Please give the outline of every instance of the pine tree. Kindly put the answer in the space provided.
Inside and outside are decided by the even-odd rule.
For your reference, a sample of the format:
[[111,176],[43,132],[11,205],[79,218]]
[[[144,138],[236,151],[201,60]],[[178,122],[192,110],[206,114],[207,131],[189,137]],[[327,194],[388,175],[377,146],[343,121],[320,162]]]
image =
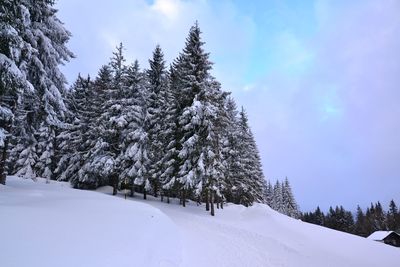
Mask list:
[[66,101],[68,108],[68,116],[66,117],[65,126],[57,136],[58,150],[61,155],[57,162],[56,168],[54,172],[57,180],[64,181],[79,181],[78,173],[83,164],[83,159],[86,149],[84,137],[87,132],[89,121],[90,91],[92,88],[92,83],[89,76],[87,78],[83,78],[79,75],[73,86],[66,95]]
[[287,177],[286,177],[284,182],[282,185],[282,198],[284,214],[294,218],[298,218],[299,216],[299,212],[297,204],[293,195],[289,181]]
[[222,140],[223,146],[222,150],[225,167],[225,186],[224,195],[228,202],[233,202],[238,204],[240,202],[237,197],[236,193],[241,186],[240,177],[240,153],[239,146],[240,148],[239,130],[238,113],[235,101],[230,96],[226,101],[225,105],[226,115],[225,120],[226,120],[225,124],[226,126],[222,134]]
[[135,190],[135,186],[139,186],[143,193],[143,197],[146,198],[146,193],[152,189],[149,178],[150,178],[150,162],[148,157],[150,146],[147,129],[148,129],[147,102],[147,91],[145,85],[145,77],[140,71],[137,60],[129,69],[127,77],[129,88],[129,92],[126,99],[124,113],[127,124],[121,132],[121,140],[123,140],[121,146],[121,154],[119,158],[121,169],[120,180],[130,185],[132,197]]
[[162,109],[163,113],[163,122],[161,131],[164,142],[163,146],[165,150],[164,154],[159,165],[161,168],[161,174],[160,179],[162,186],[163,194],[167,194],[167,200],[168,204],[170,195],[175,195],[176,187],[179,186],[176,179],[177,177],[179,158],[178,157],[179,142],[178,111],[180,110],[178,101],[179,91],[179,81],[175,69],[171,65],[168,74],[168,83],[166,87]]
[[98,75],[95,80],[88,93],[88,103],[84,112],[84,120],[82,123],[82,132],[81,137],[83,141],[80,147],[80,150],[82,154],[82,166],[79,170],[77,176],[71,179],[71,183],[75,188],[88,189],[94,189],[99,186],[109,184],[109,178],[113,171],[115,162],[113,157],[109,152],[109,143],[107,143],[102,135],[106,129],[106,123],[103,119],[103,111],[102,107],[109,95],[109,91],[112,86],[113,78],[111,68],[107,65],[103,65],[99,71]]
[[274,192],[273,187],[269,180],[267,183],[266,197],[266,201],[268,205],[272,208],[273,204],[273,202]]
[[277,211],[281,213],[283,213],[284,212],[282,194],[282,188],[281,183],[277,180],[274,186],[273,191],[273,203],[272,208]]
[[37,133],[38,145],[38,154],[40,156],[35,166],[35,171],[40,177],[45,178],[47,183],[49,183],[49,180],[54,178],[55,162],[55,156],[56,134],[54,128],[50,126],[47,126],[43,123],[41,127],[39,128]]
[[[142,187],[143,193],[143,198],[146,199],[147,192],[153,190],[150,181],[150,159],[149,161],[150,143],[148,133],[149,124],[148,117],[147,105],[145,104],[138,108],[139,109],[134,120],[136,124],[136,129],[133,133],[133,138],[134,144],[131,150],[133,162],[133,166],[131,170],[131,176],[135,177],[133,182],[134,184]],[[141,98],[142,103],[145,103],[145,99],[146,97],[145,92],[142,91]]]
[[162,158],[165,151],[164,146],[168,144],[164,144],[165,136],[163,126],[166,113],[164,109],[167,105],[163,102],[168,100],[166,98],[167,91],[165,62],[163,53],[159,45],[157,45],[153,53],[153,58],[149,60],[150,68],[147,72],[148,84],[148,98],[147,100],[148,106],[147,110],[149,118],[148,127],[149,142],[150,146],[149,151],[149,164],[151,168],[148,173],[151,177],[150,181],[156,197],[157,197],[160,190],[161,182],[160,177],[162,173]]
[[36,164],[38,160],[37,145],[37,140],[35,134],[35,129],[32,124],[34,114],[29,108],[31,105],[29,98],[30,94],[23,94],[19,100],[16,109],[14,122],[11,130],[13,137],[11,141],[12,149],[10,153],[9,168],[10,173],[12,173],[18,176],[28,178],[35,180],[37,176],[36,172],[34,170]]
[[389,206],[389,210],[387,214],[387,222],[388,230],[396,231],[396,230],[400,229],[400,220],[397,206],[393,199],[390,202]]
[[200,92],[206,90],[210,77],[209,71],[211,68],[211,64],[208,59],[209,54],[204,52],[203,43],[200,36],[201,32],[197,22],[191,28],[187,37],[185,47],[174,64],[175,74],[175,85],[178,89],[177,95],[178,107],[178,122],[177,145],[178,157],[176,179],[181,197],[181,202],[184,207],[186,200],[191,191],[203,180],[204,171],[200,158],[201,138],[199,131],[201,124],[201,103],[197,98]]
[[217,207],[219,207],[219,203],[223,198],[223,190],[225,187],[225,182],[223,178],[224,173],[226,173],[223,161],[223,141],[222,137],[223,129],[227,127],[226,120],[220,119],[228,117],[224,107],[226,95],[220,88],[220,84],[211,78],[210,82],[203,92],[199,92],[198,97],[199,105],[196,105],[198,109],[196,114],[201,114],[201,127],[199,130],[199,135],[202,144],[200,150],[199,165],[203,178],[195,187],[197,195],[205,195],[206,202],[210,201],[211,215],[214,215],[214,201],[218,202]]
[[357,206],[356,219],[356,221],[354,229],[355,234],[366,237],[369,234],[366,228],[366,217],[363,211],[360,207],[361,206]]
[[320,225],[321,225],[321,226],[325,224],[325,216],[323,212],[321,211],[319,206],[317,206],[317,210],[316,208],[314,215],[315,213],[315,224]]
[[0,184],[6,184],[6,174],[5,170],[7,158],[7,149],[8,151],[11,135],[11,130],[15,115],[14,113],[18,98],[29,85],[25,76],[17,66],[20,58],[20,45],[23,41],[16,29],[21,27],[21,21],[17,19],[18,6],[10,1],[0,1]]
[[112,75],[108,79],[110,81],[103,85],[99,93],[99,97],[102,101],[102,105],[100,109],[100,115],[97,121],[99,126],[99,133],[101,149],[97,150],[94,165],[98,166],[100,172],[104,169],[103,164],[108,164],[107,172],[100,174],[102,183],[112,185],[114,189],[112,193],[116,194],[119,181],[119,175],[122,171],[119,160],[121,153],[121,144],[122,132],[128,123],[126,116],[125,106],[127,102],[126,95],[128,88],[128,69],[125,63],[125,58],[123,54],[124,48],[121,42],[114,52],[109,64],[109,69]]
[[235,187],[235,193],[239,203],[248,206],[255,202],[265,202],[265,186],[266,182],[262,172],[261,163],[258,150],[255,143],[253,135],[248,124],[248,118],[243,107],[239,115],[238,128],[238,133],[237,137],[239,141],[237,146],[239,157],[239,168],[237,180]]
[[[15,134],[11,134],[15,124],[16,108],[21,105],[18,101],[21,101],[20,97],[27,91],[32,89],[31,84],[26,79],[26,75],[20,68],[20,62],[26,60],[21,52],[29,47],[27,42],[23,40],[21,31],[24,27],[25,21],[21,19],[26,7],[15,2],[2,0],[0,3],[0,184],[6,184],[6,162],[10,163],[9,171],[14,165],[17,154],[14,152],[14,158],[7,158],[7,151],[9,148],[12,136],[15,146],[16,142]],[[14,162],[12,166],[10,162]]]
[[[37,148],[36,134],[38,130],[51,132],[51,129],[45,130],[44,127],[60,127],[66,109],[61,95],[64,90],[65,78],[57,66],[69,60],[73,55],[65,45],[69,38],[70,34],[56,16],[56,11],[52,6],[54,2],[45,0],[35,1],[24,1],[4,4],[6,17],[12,13],[17,20],[8,20],[10,28],[8,30],[12,29],[14,37],[18,36],[17,43],[12,44],[5,49],[10,51],[11,46],[15,45],[19,48],[14,51],[13,60],[19,72],[29,83],[23,88],[23,92],[27,97],[20,98],[20,115],[17,121],[20,125],[14,129],[27,124],[32,130],[23,132],[19,131],[13,133],[17,145],[13,147],[18,150],[11,153],[18,156],[15,161],[13,172],[21,176],[33,178],[37,176],[35,168],[36,161],[42,156],[37,153],[42,150]],[[44,144],[42,139],[41,146],[49,148],[52,144]],[[31,136],[20,136],[21,133],[29,134]],[[12,25],[14,21],[18,21],[17,25]]]
[[387,230],[387,228],[385,220],[385,213],[379,201],[375,204],[374,222],[374,225],[376,230]]

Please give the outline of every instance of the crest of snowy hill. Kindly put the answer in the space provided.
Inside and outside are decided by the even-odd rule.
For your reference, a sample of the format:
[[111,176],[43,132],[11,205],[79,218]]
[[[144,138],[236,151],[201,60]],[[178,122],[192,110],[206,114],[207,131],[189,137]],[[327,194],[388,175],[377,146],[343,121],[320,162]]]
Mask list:
[[71,189],[68,183],[53,182],[47,185],[41,178],[36,182],[9,176],[7,186],[0,185],[0,228],[2,232],[0,240],[0,252],[1,266],[57,266],[61,267],[80,266],[224,266],[307,266],[397,266],[400,255],[399,249],[364,238],[305,223],[277,213],[265,205],[256,204],[250,208],[229,204],[214,217],[210,217],[202,208],[190,202],[184,210],[175,203],[167,204],[153,198],[145,202],[138,197],[125,200],[121,194],[119,198],[110,196],[111,189],[107,187],[102,188],[97,192]]

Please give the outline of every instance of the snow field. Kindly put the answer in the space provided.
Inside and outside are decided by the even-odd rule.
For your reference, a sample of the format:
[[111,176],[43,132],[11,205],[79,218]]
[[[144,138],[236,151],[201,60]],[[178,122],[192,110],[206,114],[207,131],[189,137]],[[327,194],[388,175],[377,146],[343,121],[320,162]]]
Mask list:
[[1,266],[9,267],[20,266],[58,266],[62,267],[79,266],[204,266],[244,266],[287,267],[336,266],[399,267],[400,249],[392,247],[360,237],[305,223],[277,213],[265,205],[257,204],[249,208],[231,204],[226,205],[223,210],[216,210],[216,216],[212,217],[201,207],[190,201],[186,208],[180,207],[174,198],[170,205],[150,196],[144,201],[139,194],[132,198],[125,200],[123,194],[118,197],[110,196],[111,188],[107,187],[100,188],[98,192],[75,190],[70,188],[69,184],[53,182],[47,185],[42,178],[37,182],[9,177],[6,186],[0,186],[0,227],[3,231],[0,240],[0,252]]

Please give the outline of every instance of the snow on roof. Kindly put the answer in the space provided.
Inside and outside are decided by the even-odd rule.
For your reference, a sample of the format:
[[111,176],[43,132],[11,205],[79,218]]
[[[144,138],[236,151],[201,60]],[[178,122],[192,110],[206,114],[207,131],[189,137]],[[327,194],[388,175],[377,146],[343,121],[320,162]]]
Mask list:
[[[373,240],[382,240],[395,231],[376,231],[369,236],[366,238]],[[395,233],[397,234],[396,231]]]

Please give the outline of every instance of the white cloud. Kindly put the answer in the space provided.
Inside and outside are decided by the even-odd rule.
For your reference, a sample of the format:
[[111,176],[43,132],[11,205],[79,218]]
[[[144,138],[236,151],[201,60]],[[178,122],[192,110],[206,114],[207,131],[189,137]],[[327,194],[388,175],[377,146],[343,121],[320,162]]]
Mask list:
[[[297,191],[302,202],[312,196],[324,207],[345,201],[364,206],[376,199],[385,203],[398,194],[391,184],[398,184],[400,149],[400,108],[398,101],[400,94],[398,87],[400,83],[400,15],[400,1],[358,1],[342,3],[325,1],[317,1],[318,32],[316,36],[308,40],[291,39],[294,35],[283,33],[282,43],[288,46],[280,51],[284,62],[302,67],[310,60],[312,64],[300,75],[291,73],[278,65],[274,71],[255,84],[257,89],[267,87],[271,90],[261,91],[256,97],[261,100],[254,102],[253,96],[240,96],[251,107],[250,118],[260,144],[265,169],[268,176],[276,178],[288,175]],[[323,186],[344,195],[353,196],[346,200],[317,187]],[[312,44],[312,48],[303,46],[305,42]],[[352,186],[343,186],[346,182]]]
[[176,20],[178,17],[181,10],[180,2],[177,0],[156,0],[151,8],[157,12],[158,12],[165,16],[169,19],[172,20]]
[[152,4],[143,0],[131,1],[118,1],[112,2],[100,0],[96,1],[61,0],[56,3],[60,10],[59,15],[61,19],[75,36],[70,42],[71,49],[79,56],[67,66],[66,72],[70,82],[74,79],[78,72],[95,74],[101,64],[105,64],[110,57],[113,50],[119,42],[123,42],[126,48],[126,55],[129,61],[138,59],[143,67],[147,67],[147,62],[155,46],[160,43],[168,62],[172,62],[184,46],[185,39],[190,28],[197,19],[203,32],[203,38],[206,42],[206,50],[211,53],[211,60],[216,63],[214,73],[227,89],[237,88],[241,85],[239,81],[249,61],[248,56],[253,40],[255,25],[251,18],[244,15],[229,1],[214,2],[212,8],[209,1],[201,0],[186,1],[182,0],[156,0]]

